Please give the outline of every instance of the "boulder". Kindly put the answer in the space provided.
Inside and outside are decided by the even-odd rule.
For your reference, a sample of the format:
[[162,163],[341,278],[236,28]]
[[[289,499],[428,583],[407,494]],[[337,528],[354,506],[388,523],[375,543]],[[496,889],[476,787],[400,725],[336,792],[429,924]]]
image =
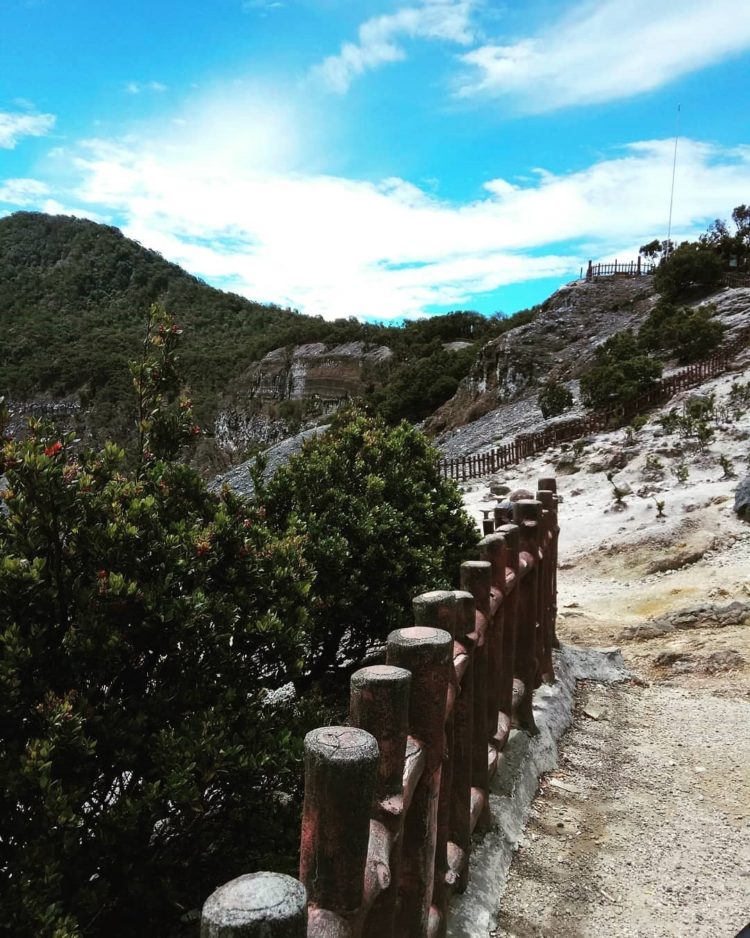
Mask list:
[[735,494],[734,510],[737,515],[744,520],[750,521],[750,475],[747,475],[738,485]]

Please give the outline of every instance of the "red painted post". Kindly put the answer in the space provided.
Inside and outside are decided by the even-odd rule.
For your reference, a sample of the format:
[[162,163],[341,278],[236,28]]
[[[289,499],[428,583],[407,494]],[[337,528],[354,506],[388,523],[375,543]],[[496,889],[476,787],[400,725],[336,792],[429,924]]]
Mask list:
[[454,591],[456,617],[454,652],[467,657],[459,692],[454,707],[454,719],[453,770],[451,782],[451,802],[448,853],[449,871],[446,879],[449,885],[455,884],[458,891],[463,891],[467,884],[472,831],[471,818],[471,798],[474,694],[474,671],[473,667],[474,645],[472,638],[475,626],[475,604],[473,595],[465,591]]
[[502,657],[502,671],[500,705],[501,710],[512,723],[514,666],[516,654],[516,641],[518,617],[518,606],[520,590],[519,575],[519,528],[516,524],[505,523],[497,527],[497,533],[504,539],[504,562],[506,566],[505,574],[504,619]]
[[556,522],[554,509],[555,505],[555,494],[548,490],[539,490],[536,494],[537,500],[542,504],[540,533],[539,616],[539,668],[542,680],[547,683],[553,683],[555,679],[552,651],[553,614],[552,605],[553,583],[553,546],[555,534],[554,530]]
[[543,491],[551,491],[554,496],[552,508],[554,514],[553,523],[553,533],[551,563],[552,576],[551,591],[551,644],[554,649],[560,649],[560,643],[556,633],[557,609],[557,576],[559,535],[560,529],[558,515],[557,482],[554,477],[540,477],[538,481],[538,490]]
[[366,731],[352,727],[334,726],[312,730],[305,738],[305,792],[302,823],[300,867],[300,878],[309,896],[310,934],[326,935],[334,922],[341,931],[347,922],[356,915],[362,902],[370,828],[370,819],[378,768],[378,746],[374,738]]
[[394,931],[395,938],[427,938],[433,889],[438,803],[444,747],[444,721],[453,642],[449,633],[444,630],[418,626],[394,631],[389,635],[387,647],[387,664],[406,668],[412,675],[409,707],[411,735],[418,740],[424,753],[424,769],[413,795],[404,823],[401,873]]
[[538,613],[537,606],[538,580],[538,526],[541,504],[534,500],[520,500],[514,503],[514,521],[519,527],[519,556],[522,567],[521,590],[519,600],[519,618],[516,642],[516,675],[523,684],[523,695],[518,705],[516,712],[519,727],[534,735],[538,732],[533,715],[532,696],[536,681],[537,662],[536,653]]
[[369,732],[377,741],[380,753],[376,788],[374,817],[386,833],[384,839],[388,848],[387,868],[369,861],[366,879],[366,901],[368,889],[375,894],[372,906],[365,918],[362,929],[362,938],[391,938],[393,931],[401,853],[403,816],[403,781],[406,741],[408,730],[408,710],[411,676],[406,669],[383,665],[363,668],[353,674],[351,680],[350,716],[353,725]]
[[489,616],[492,568],[489,563],[481,561],[464,561],[461,566],[461,587],[474,597],[476,612],[475,625],[473,633],[474,647],[474,689],[472,767],[472,823],[475,831],[482,832],[488,830],[490,819],[488,796],[487,699],[488,665],[487,632]]
[[[432,905],[430,911],[429,932],[430,938],[445,938],[447,923],[447,911],[449,892],[447,879],[449,868],[448,847],[450,832],[451,787],[454,764],[454,709],[458,693],[458,685],[453,661],[454,647],[452,645],[449,669],[448,694],[447,700],[450,710],[446,714],[442,770],[438,803]],[[416,626],[444,630],[454,638],[456,627],[456,601],[454,592],[434,591],[417,596],[413,601],[414,620]]]
[[488,739],[499,751],[505,745],[510,728],[510,711],[505,719],[501,716],[502,676],[503,659],[502,655],[504,622],[505,562],[505,543],[502,534],[490,534],[482,539],[479,544],[480,559],[489,563],[491,567],[491,610],[495,609],[494,615],[490,615],[487,633],[487,707],[486,711]]

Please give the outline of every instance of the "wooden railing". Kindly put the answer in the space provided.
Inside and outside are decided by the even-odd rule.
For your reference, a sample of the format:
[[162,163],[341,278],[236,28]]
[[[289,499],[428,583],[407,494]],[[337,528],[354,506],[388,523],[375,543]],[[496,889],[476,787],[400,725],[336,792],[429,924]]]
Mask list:
[[554,682],[552,649],[558,645],[555,633],[558,525],[555,479],[543,478],[535,499],[515,501],[510,515],[500,506],[485,520],[479,560],[461,564],[461,590],[425,593],[414,600],[414,626],[390,633],[385,664],[361,669],[351,678],[350,725],[317,729],[305,738],[305,786],[299,879],[264,872],[243,876],[219,888],[203,905],[200,938],[444,938],[450,895],[467,887],[473,835],[487,830],[490,823],[489,787],[512,727],[536,734],[531,694],[543,682]]
[[593,264],[590,259],[585,276],[586,281],[597,277],[616,276],[624,275],[629,276],[639,276],[652,274],[656,268],[656,264],[652,262],[643,261],[639,255],[636,261],[624,262],[620,262],[616,260],[614,262]]
[[750,344],[750,328],[745,328],[734,339],[708,358],[684,368],[656,381],[648,391],[624,405],[597,411],[582,417],[556,423],[538,432],[519,435],[510,442],[481,453],[442,459],[439,465],[443,476],[458,481],[483,477],[508,467],[560,443],[577,439],[612,427],[667,401],[679,391],[698,386],[707,380],[726,371],[734,361],[738,353]]

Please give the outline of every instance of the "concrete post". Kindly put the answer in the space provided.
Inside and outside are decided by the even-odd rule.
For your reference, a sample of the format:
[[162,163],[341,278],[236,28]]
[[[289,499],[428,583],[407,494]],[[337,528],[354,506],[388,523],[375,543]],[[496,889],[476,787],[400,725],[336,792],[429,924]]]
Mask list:
[[474,597],[476,612],[474,632],[474,648],[473,669],[474,675],[473,698],[472,786],[484,794],[484,803],[475,827],[476,832],[486,831],[489,827],[490,819],[488,797],[488,736],[487,709],[488,663],[487,633],[489,620],[492,570],[490,563],[483,561],[465,561],[461,566],[461,587]]
[[455,640],[469,658],[462,680],[454,711],[454,748],[453,771],[451,783],[451,801],[449,843],[449,854],[454,844],[454,865],[460,869],[456,887],[463,892],[468,882],[469,855],[471,850],[471,802],[474,700],[474,671],[473,667],[474,645],[472,638],[475,626],[475,604],[473,595],[465,591],[455,591],[456,615]]
[[514,520],[519,527],[520,557],[526,568],[520,584],[519,617],[516,644],[517,673],[524,687],[524,692],[517,708],[518,726],[534,736],[538,731],[534,720],[532,696],[536,681],[538,612],[537,608],[538,588],[538,544],[541,504],[535,500],[524,499],[514,503]]
[[[454,766],[454,711],[458,690],[453,659],[454,649],[452,645],[448,673],[447,700],[451,702],[451,713],[446,713],[440,789],[438,804],[433,888],[431,916],[433,921],[430,927],[430,938],[445,938],[447,921],[446,917],[449,894],[446,878],[448,871],[448,848],[450,821],[452,775]],[[456,604],[454,592],[433,591],[416,597],[413,602],[415,624],[420,627],[442,629],[454,638],[456,625]]]
[[520,589],[519,572],[519,527],[514,524],[505,524],[499,527],[498,532],[504,539],[504,560],[507,572],[514,576],[514,588],[503,597],[504,617],[502,659],[503,663],[501,685],[500,708],[512,721],[513,705],[513,682],[516,671],[516,651]]
[[543,680],[551,684],[555,679],[552,655],[553,641],[553,611],[554,552],[556,517],[555,512],[555,494],[548,490],[538,490],[536,499],[542,504],[543,558],[541,573],[540,593],[542,606],[540,618],[542,655],[541,670]]
[[496,611],[488,623],[487,640],[487,660],[488,674],[487,697],[487,717],[488,737],[500,750],[504,744],[510,727],[510,713],[507,722],[499,719],[501,708],[502,687],[504,614],[505,574],[505,544],[503,534],[495,533],[482,539],[479,544],[480,559],[490,563],[492,574],[491,580],[493,601]]
[[408,669],[412,674],[409,706],[411,735],[419,741],[424,753],[424,770],[415,790],[404,823],[401,873],[394,934],[398,938],[427,938],[430,909],[433,891],[438,802],[443,758],[445,710],[453,643],[450,632],[425,626],[395,630],[389,635],[387,647],[387,664]]
[[291,877],[280,874],[260,872],[238,877],[215,890],[206,901],[202,910],[200,934],[202,938],[306,938],[308,917],[306,892],[302,884]]
[[351,680],[350,715],[353,725],[370,733],[377,741],[380,753],[375,800],[375,816],[390,834],[392,846],[388,859],[387,884],[376,897],[363,925],[362,938],[388,938],[392,935],[396,904],[402,840],[400,834],[403,822],[402,799],[406,741],[408,730],[408,707],[411,679],[410,673],[404,669],[386,665],[364,667],[353,674]]
[[302,822],[300,878],[307,890],[311,904],[345,918],[354,915],[361,906],[370,827],[370,820],[378,769],[378,745],[373,736],[364,730],[351,727],[332,726],[313,730],[305,737],[305,793]]
[[558,514],[557,480],[553,477],[541,477],[538,481],[538,489],[552,492],[554,496],[552,509],[554,513],[553,524],[553,539],[551,560],[552,574],[552,598],[551,602],[552,618],[551,624],[552,648],[560,649],[560,643],[556,633],[557,611],[557,577],[559,536],[560,530]]

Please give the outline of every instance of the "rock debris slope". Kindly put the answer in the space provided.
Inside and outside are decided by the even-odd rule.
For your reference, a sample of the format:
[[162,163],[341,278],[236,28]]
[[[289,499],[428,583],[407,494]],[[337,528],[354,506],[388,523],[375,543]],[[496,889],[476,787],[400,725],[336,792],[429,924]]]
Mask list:
[[[617,430],[589,439],[583,447],[551,450],[494,479],[514,489],[541,475],[558,474],[561,522],[558,632],[563,642],[584,646],[618,646],[635,680],[615,687],[589,683],[579,686],[578,703],[571,728],[561,741],[559,766],[542,778],[527,828],[521,836],[497,922],[485,933],[496,938],[642,938],[735,936],[750,920],[750,528],[734,511],[734,494],[750,461],[750,406],[737,415],[726,410],[733,383],[750,385],[750,353],[736,361],[736,370],[675,397],[637,432]],[[661,418],[697,394],[715,397],[711,439],[703,443],[665,428]],[[723,317],[738,328],[747,320],[746,298],[728,290],[716,297]],[[477,518],[492,504],[487,480],[469,485],[464,499]],[[608,471],[619,488],[632,490],[618,506]]]

